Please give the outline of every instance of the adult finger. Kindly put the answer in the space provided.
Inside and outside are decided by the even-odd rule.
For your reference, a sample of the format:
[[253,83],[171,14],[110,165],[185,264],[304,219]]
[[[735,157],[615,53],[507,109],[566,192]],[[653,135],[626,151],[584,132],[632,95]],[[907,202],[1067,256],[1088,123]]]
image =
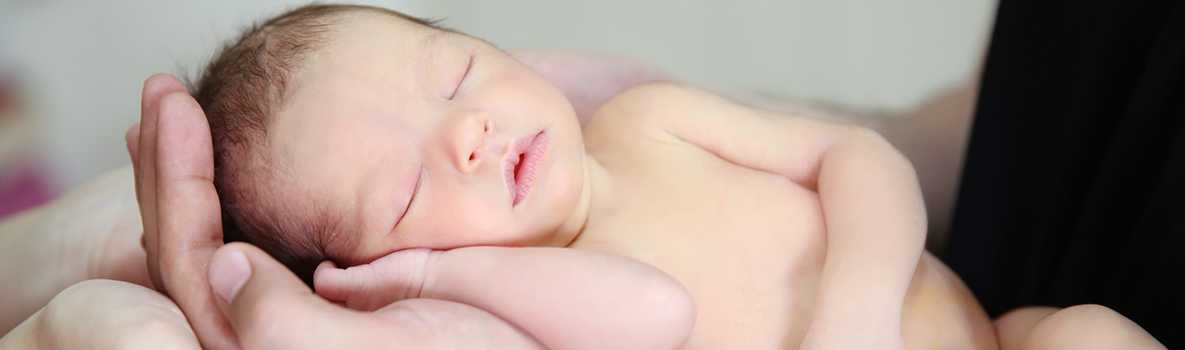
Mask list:
[[[133,172],[133,189],[138,210],[140,208],[138,195],[139,189],[137,183],[138,174],[140,173],[138,155],[140,131],[140,122],[134,122],[125,133],[125,141],[127,150],[131,161]],[[140,243],[142,249],[146,249],[145,237],[143,228],[141,228]],[[147,283],[154,283],[150,272]],[[143,218],[140,223],[143,225]],[[147,255],[144,260],[147,262]]]
[[161,99],[167,94],[186,90],[172,75],[157,74],[150,77],[145,81],[141,97],[141,118],[136,150],[136,164],[134,168],[137,200],[140,206],[142,225],[144,230],[143,241],[147,257],[149,274],[154,284],[167,292],[166,285],[162,283],[158,262],[159,250],[157,246],[156,234],[157,230],[156,185],[156,155],[157,127]]
[[135,169],[138,162],[138,155],[137,153],[139,144],[140,128],[139,121],[131,125],[125,133],[125,139],[127,150],[133,166],[133,173],[135,174]]
[[[137,209],[142,211],[138,193],[140,190],[138,187],[138,175],[141,171],[139,168],[139,155],[138,155],[140,131],[140,123],[136,122],[125,132],[125,140],[128,153],[131,160],[133,175],[133,193],[137,202]],[[147,245],[145,231],[143,227],[144,220],[141,219],[141,225],[140,243],[141,249],[146,251]],[[148,279],[147,283],[155,283],[151,271],[148,275]],[[161,288],[162,293],[164,291],[163,286],[158,286],[154,285],[154,288]],[[147,267],[148,255],[145,256],[146,267]]]
[[145,173],[156,173],[149,181],[155,182],[155,206],[157,218],[155,250],[156,258],[155,265],[168,292],[185,313],[204,347],[221,349],[236,348],[234,334],[219,311],[205,275],[209,261],[216,249],[222,245],[221,219],[218,198],[213,183],[213,153],[208,123],[199,105],[186,92],[173,92],[161,98],[158,111],[155,154],[148,154],[147,149],[141,149],[141,161],[154,156],[153,169],[143,168]]
[[[244,348],[249,349],[280,349],[367,348],[375,344],[379,333],[389,335],[381,337],[392,340],[401,330],[396,327],[379,327],[379,319],[336,306],[317,296],[290,271],[258,248],[244,243],[231,243],[218,250],[212,258],[209,269],[210,283]],[[358,335],[368,333],[369,337]]]

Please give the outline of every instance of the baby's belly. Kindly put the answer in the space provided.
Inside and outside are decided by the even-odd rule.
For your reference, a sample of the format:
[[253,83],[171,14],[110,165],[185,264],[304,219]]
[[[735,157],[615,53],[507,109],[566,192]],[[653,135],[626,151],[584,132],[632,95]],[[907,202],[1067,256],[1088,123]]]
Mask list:
[[[696,325],[685,349],[796,349],[809,325],[814,297],[826,250],[825,229],[817,195],[780,177],[741,168],[709,168],[678,178],[637,182],[646,185],[621,191],[637,195],[622,201],[614,215],[589,226],[574,246],[632,257],[661,269],[683,283],[695,300],[697,311]],[[947,339],[954,334],[966,334],[968,339],[982,339],[984,329],[991,338],[990,323],[961,283],[935,259],[926,257],[913,283],[903,320],[909,348],[990,348],[956,346]]]

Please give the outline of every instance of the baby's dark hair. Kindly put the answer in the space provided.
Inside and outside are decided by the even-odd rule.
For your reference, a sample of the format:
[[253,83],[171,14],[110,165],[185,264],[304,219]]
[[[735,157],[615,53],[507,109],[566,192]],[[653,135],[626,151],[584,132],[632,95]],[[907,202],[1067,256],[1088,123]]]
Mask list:
[[277,199],[280,192],[279,176],[283,170],[266,150],[268,127],[282,102],[292,79],[309,55],[324,46],[333,28],[346,14],[364,12],[390,15],[428,26],[434,23],[383,8],[355,5],[308,5],[289,11],[249,28],[240,36],[217,53],[190,90],[206,114],[212,134],[215,172],[214,182],[221,203],[224,241],[242,241],[256,245],[290,268],[307,283],[311,283],[312,274],[317,264],[326,257],[325,242],[337,235],[333,218],[311,203],[291,203]]

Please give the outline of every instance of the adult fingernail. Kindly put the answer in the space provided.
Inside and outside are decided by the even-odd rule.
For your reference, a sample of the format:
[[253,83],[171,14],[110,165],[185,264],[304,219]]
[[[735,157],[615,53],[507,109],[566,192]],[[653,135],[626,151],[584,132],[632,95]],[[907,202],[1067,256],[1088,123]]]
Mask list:
[[209,274],[209,279],[211,286],[214,291],[225,303],[230,304],[234,299],[244,284],[250,278],[252,271],[249,263],[243,252],[236,250],[229,250],[215,255],[210,263]]

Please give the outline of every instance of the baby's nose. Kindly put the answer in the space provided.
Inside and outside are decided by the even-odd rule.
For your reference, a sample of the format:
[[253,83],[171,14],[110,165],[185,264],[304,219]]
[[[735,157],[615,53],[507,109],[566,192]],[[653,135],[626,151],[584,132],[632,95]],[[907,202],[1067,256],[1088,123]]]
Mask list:
[[457,168],[464,173],[471,173],[478,169],[482,162],[486,161],[490,158],[496,158],[496,154],[489,143],[494,127],[493,121],[476,116],[464,118],[461,122],[454,137],[454,161]]

